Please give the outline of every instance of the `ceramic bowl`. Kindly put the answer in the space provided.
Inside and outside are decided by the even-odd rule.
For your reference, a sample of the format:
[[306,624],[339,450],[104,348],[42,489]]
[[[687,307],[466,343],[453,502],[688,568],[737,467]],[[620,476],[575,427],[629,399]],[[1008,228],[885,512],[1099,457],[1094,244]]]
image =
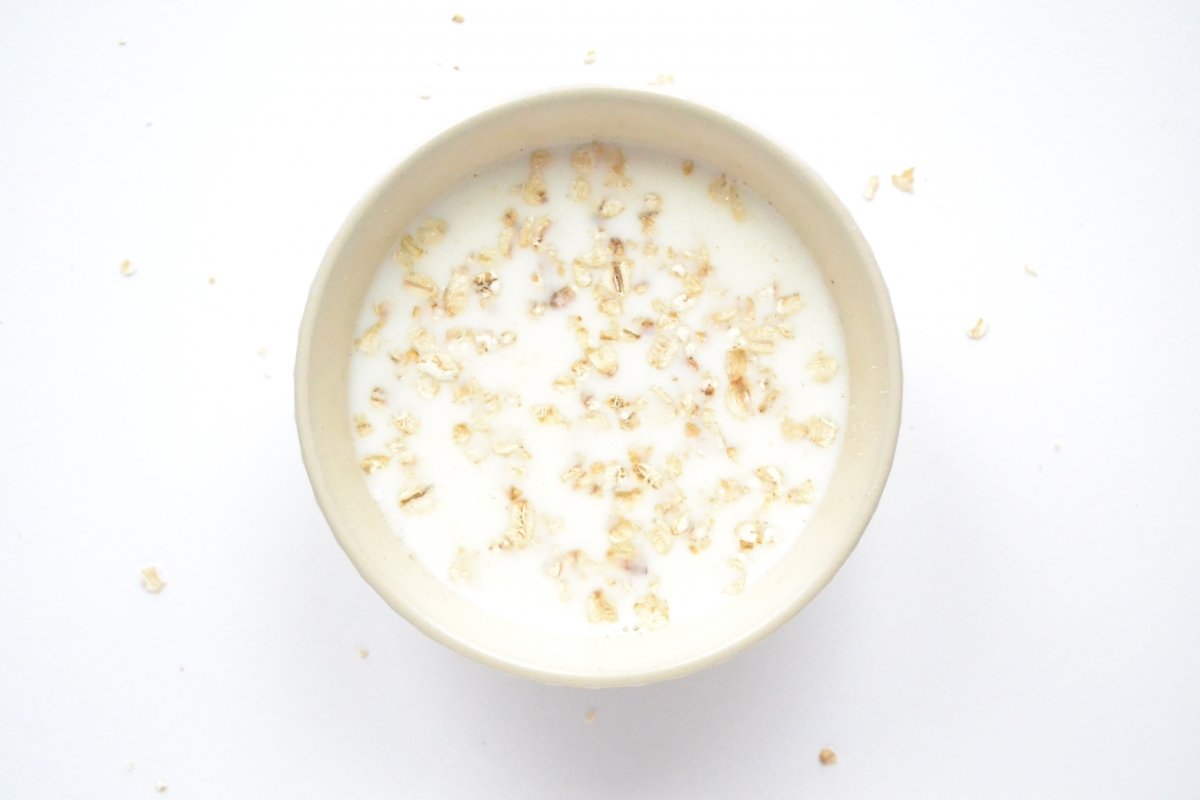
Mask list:
[[[315,496],[336,538],[365,580],[398,612],[437,641],[499,669],[547,682],[592,687],[635,685],[680,676],[728,658],[774,630],[805,606],[829,581],[854,549],[877,505],[893,460],[900,420],[901,368],[897,330],[886,287],[870,250],[847,210],[817,175],[794,156],[747,127],[705,107],[656,93],[602,88],[580,88],[537,94],[488,110],[442,133],[401,163],[354,208],[330,246],[316,276],[301,325],[295,370],[296,414],[303,457]],[[639,143],[706,162],[737,176],[766,199],[794,226],[820,267],[839,311],[848,350],[849,414],[843,450],[828,488],[806,529],[782,560],[735,599],[701,620],[667,625],[649,635],[579,638],[551,634],[501,619],[460,597],[416,562],[403,540],[390,529],[367,489],[351,439],[346,382],[358,315],[376,269],[385,260],[397,234],[433,200],[481,168],[540,146],[593,140]]]

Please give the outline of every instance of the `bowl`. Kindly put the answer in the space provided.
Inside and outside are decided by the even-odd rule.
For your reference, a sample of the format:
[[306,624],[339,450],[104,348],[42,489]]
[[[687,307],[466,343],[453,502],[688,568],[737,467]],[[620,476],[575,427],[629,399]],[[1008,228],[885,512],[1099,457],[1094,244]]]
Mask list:
[[[898,335],[888,293],[870,249],[846,209],[813,171],[785,150],[744,125],[703,106],[656,93],[608,88],[577,88],[536,94],[490,109],[440,134],[392,171],[354,207],[331,244],[316,275],[301,324],[295,370],[296,416],[303,458],[318,503],[340,545],[365,580],[401,615],[434,639],[485,664],[544,682],[589,687],[631,686],[681,676],[726,659],[767,635],[799,611],[827,584],[857,544],[876,507],[892,464],[899,428],[901,400],[901,368]],[[736,598],[703,619],[669,625],[649,635],[582,638],[548,633],[499,618],[465,600],[420,566],[402,539],[392,532],[368,490],[354,451],[347,400],[347,377],[358,315],[373,276],[394,243],[396,234],[436,197],[484,167],[539,146],[590,140],[632,142],[674,152],[719,166],[762,194],[793,225],[818,263],[840,314],[848,352],[849,412],[842,451],[829,486],[803,534],[777,564]]]

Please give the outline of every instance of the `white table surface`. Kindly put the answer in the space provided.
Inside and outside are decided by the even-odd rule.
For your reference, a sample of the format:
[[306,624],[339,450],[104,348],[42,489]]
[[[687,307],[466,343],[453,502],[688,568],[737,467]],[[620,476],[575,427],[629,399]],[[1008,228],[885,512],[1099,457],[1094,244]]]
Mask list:
[[[172,798],[1200,797],[1200,527],[1197,523],[1200,378],[1200,10],[1193,2],[839,3],[459,3],[83,2],[5,3],[0,46],[0,798],[151,797],[159,780]],[[444,126],[519,92],[580,81],[643,87],[661,73],[675,76],[666,91],[719,107],[778,138],[814,166],[849,205],[877,252],[899,317],[906,368],[904,424],[894,471],[877,515],[848,565],[810,607],[765,642],[717,669],[651,688],[594,692],[545,687],[493,672],[426,640],[361,582],[319,516],[300,463],[291,415],[293,338],[314,267],[351,205],[383,172]],[[139,588],[140,568],[157,564],[169,585],[156,597]],[[915,194],[894,191],[887,176],[914,164]],[[860,197],[869,174],[885,182],[873,204]],[[981,342],[963,334],[980,316],[992,327]],[[839,752],[836,767],[817,764],[823,745]]]

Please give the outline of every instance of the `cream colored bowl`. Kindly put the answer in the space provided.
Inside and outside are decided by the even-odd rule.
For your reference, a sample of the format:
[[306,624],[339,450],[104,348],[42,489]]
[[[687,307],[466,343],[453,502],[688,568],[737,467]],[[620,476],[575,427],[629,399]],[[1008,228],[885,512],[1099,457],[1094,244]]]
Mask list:
[[[295,375],[297,420],[303,457],[318,502],[338,541],[367,582],[397,611],[433,638],[484,663],[541,681],[592,687],[635,685],[683,675],[723,660],[765,636],[806,605],[825,586],[856,545],[876,506],[891,466],[899,428],[901,397],[901,367],[897,331],[888,293],[869,248],[845,208],[817,176],[794,157],[750,129],[704,107],[653,93],[588,87],[551,92],[521,99],[478,115],[436,137],[399,166],[354,208],[329,248],[313,284],[300,331]],[[795,226],[822,269],[839,310],[848,349],[850,404],[843,451],[825,496],[804,533],[776,567],[706,619],[667,626],[649,635],[582,639],[550,634],[500,619],[461,598],[416,563],[404,541],[392,532],[369,493],[355,456],[347,405],[347,375],[356,321],[375,270],[386,258],[397,234],[432,200],[481,168],[537,146],[594,139],[637,142],[721,166],[767,198]]]

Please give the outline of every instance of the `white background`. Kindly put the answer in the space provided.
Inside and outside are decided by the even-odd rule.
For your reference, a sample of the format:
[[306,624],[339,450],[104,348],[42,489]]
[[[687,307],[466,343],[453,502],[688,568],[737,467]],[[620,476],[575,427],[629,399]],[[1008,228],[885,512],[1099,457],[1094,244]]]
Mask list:
[[[172,798],[1200,797],[1200,542],[1197,516],[1200,379],[1200,9],[1192,2],[810,2],[762,4],[458,2],[3,2],[0,39],[0,798],[150,797],[161,780]],[[319,516],[300,463],[291,415],[290,361],[307,286],[329,240],[359,195],[413,148],[454,121],[522,91],[583,81],[643,87],[661,73],[676,79],[665,91],[706,102],[764,130],[813,165],[849,205],[876,250],[899,316],[906,371],[905,418],[893,476],[869,531],[841,574],[805,611],[760,646],[709,672],[645,689],[593,692],[545,687],[495,673],[430,642],[397,616],[358,578]],[[169,584],[159,597],[141,591],[139,570],[157,564]],[[912,196],[891,189],[889,175],[914,164],[918,182]],[[860,197],[869,174],[885,182],[873,204]],[[963,334],[980,316],[992,325],[982,342]],[[827,744],[841,756],[836,767],[816,763]]]

